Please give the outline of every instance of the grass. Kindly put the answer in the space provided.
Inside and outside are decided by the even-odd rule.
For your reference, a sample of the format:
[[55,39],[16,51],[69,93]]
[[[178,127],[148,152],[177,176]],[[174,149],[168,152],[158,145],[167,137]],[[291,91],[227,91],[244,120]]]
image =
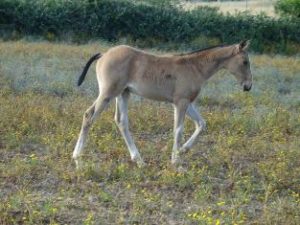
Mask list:
[[245,0],[241,1],[227,1],[209,2],[197,1],[193,1],[182,3],[184,8],[188,9],[200,6],[205,6],[218,7],[221,12],[226,13],[234,13],[247,11],[251,14],[257,14],[264,13],[269,16],[275,16],[275,12],[274,5],[276,1],[276,0]]
[[[129,154],[113,120],[114,107],[110,106],[92,128],[85,151],[85,169],[77,173],[71,156],[81,124],[82,114],[97,96],[97,89],[93,66],[87,77],[86,81],[79,89],[75,86],[78,75],[89,57],[97,51],[104,51],[109,48],[110,44],[101,43],[77,46],[42,42],[21,42],[0,42],[0,224],[195,224],[300,224],[300,145],[299,141],[300,131],[300,61],[299,57],[292,57],[257,55],[250,55],[254,77],[254,89],[249,93],[242,92],[232,76],[223,71],[214,76],[203,89],[199,99],[199,107],[208,124],[208,131],[202,134],[197,145],[183,157],[188,172],[177,172],[170,164],[172,140],[172,107],[168,104],[153,102],[146,100],[132,100],[130,104],[131,130],[142,155],[147,164],[145,168],[140,169],[130,162]],[[193,131],[192,121],[186,120],[186,139]]]

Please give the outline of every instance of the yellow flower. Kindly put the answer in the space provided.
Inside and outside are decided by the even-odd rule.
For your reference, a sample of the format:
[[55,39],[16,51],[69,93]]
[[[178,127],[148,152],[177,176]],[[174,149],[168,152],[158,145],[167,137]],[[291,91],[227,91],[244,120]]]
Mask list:
[[217,204],[218,206],[222,206],[226,204],[225,203],[223,200],[222,202],[218,202]]

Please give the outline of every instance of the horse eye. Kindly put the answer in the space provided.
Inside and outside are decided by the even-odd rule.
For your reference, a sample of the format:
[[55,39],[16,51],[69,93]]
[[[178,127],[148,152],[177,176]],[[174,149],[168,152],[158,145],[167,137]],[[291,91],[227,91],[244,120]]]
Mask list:
[[243,64],[246,65],[248,64],[248,61],[243,61]]

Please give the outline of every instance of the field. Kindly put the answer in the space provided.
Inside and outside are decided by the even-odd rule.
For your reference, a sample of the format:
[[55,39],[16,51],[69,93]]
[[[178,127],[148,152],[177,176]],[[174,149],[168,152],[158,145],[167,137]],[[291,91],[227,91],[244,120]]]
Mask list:
[[[300,58],[250,54],[255,85],[250,93],[243,93],[233,77],[223,70],[206,83],[198,100],[198,106],[207,123],[207,130],[201,136],[197,144],[190,152],[182,156],[186,172],[178,172],[170,163],[172,140],[173,113],[171,105],[133,98],[130,103],[130,112],[131,130],[147,166],[141,169],[131,162],[129,154],[116,126],[113,121],[113,105],[97,120],[90,132],[84,156],[85,168],[81,171],[76,171],[71,156],[80,128],[83,113],[97,96],[97,85],[93,65],[85,82],[79,89],[75,85],[82,68],[91,55],[99,51],[104,52],[112,45],[107,43],[92,43],[84,45],[55,44],[44,42],[17,41],[19,42],[0,42],[0,224],[6,225],[17,224],[86,224],[215,224],[270,224],[295,225],[300,224],[300,95]],[[193,123],[186,119],[185,128],[185,139],[194,131]]]
[[275,5],[276,0],[251,0],[245,1],[247,0],[241,1],[227,1],[207,2],[199,1],[195,0],[197,1],[182,2],[183,7],[187,9],[189,9],[200,6],[205,6],[218,7],[221,12],[226,13],[234,13],[247,11],[251,14],[255,14],[264,13],[269,16],[275,16],[274,3]]

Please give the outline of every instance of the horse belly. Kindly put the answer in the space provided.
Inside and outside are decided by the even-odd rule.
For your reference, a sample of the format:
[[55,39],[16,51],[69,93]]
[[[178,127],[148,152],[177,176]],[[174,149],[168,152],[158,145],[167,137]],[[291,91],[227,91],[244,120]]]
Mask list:
[[164,87],[153,84],[137,83],[130,83],[128,86],[129,90],[133,93],[138,95],[142,97],[154,100],[161,101],[172,102],[173,100],[173,88],[171,87],[164,86]]

